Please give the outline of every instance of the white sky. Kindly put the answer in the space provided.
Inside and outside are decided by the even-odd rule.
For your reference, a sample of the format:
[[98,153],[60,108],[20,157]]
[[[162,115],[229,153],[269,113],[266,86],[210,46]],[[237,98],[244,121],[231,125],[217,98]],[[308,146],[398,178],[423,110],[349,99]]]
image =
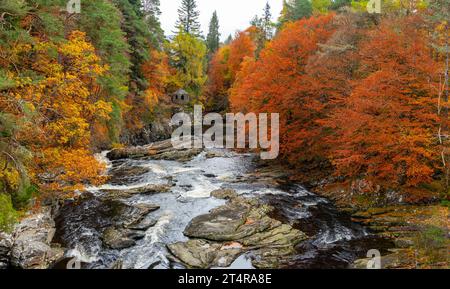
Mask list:
[[[202,31],[205,37],[208,31],[209,22],[215,9],[218,14],[220,27],[221,39],[223,40],[227,38],[231,33],[234,37],[234,34],[237,30],[243,30],[249,27],[251,19],[257,14],[257,15],[261,16],[266,3],[268,1],[271,7],[273,20],[277,19],[282,9],[283,0],[201,0],[197,0],[197,5],[200,12],[200,20],[202,27]],[[162,10],[161,20],[162,26],[165,32],[166,36],[172,35],[175,30],[175,24],[178,15],[177,11],[182,0],[161,0],[161,12]]]

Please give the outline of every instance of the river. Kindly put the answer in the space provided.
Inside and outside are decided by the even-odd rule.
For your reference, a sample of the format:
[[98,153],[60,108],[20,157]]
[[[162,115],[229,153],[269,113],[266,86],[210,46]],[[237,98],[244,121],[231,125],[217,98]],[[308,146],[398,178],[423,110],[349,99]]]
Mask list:
[[[56,218],[57,230],[55,241],[67,248],[65,261],[59,263],[56,267],[61,266],[72,259],[80,261],[83,268],[110,268],[120,264],[120,268],[129,269],[155,269],[184,268],[184,265],[172,259],[166,245],[188,240],[183,231],[192,219],[226,203],[226,201],[210,197],[212,191],[223,188],[234,189],[239,195],[258,199],[274,208],[270,216],[307,234],[309,238],[296,246],[296,253],[280,262],[279,268],[349,268],[355,259],[364,257],[370,249],[380,249],[392,247],[389,241],[380,238],[372,234],[365,228],[351,221],[349,216],[338,211],[329,201],[310,192],[299,184],[279,184],[276,172],[272,176],[253,174],[259,165],[253,154],[241,154],[224,150],[217,150],[212,152],[204,152],[187,162],[146,159],[130,159],[108,162],[109,172],[119,173],[120,178],[113,179],[107,184],[101,187],[90,187],[86,197],[66,202]],[[104,190],[125,190],[142,187],[148,184],[171,184],[171,190],[166,193],[145,195],[137,194],[119,202],[129,206],[157,204],[160,208],[145,217],[157,223],[145,231],[131,247],[120,249],[109,249],[102,240],[102,231],[114,222],[116,208],[105,196]],[[252,252],[246,252],[237,258],[229,268],[238,269],[252,269]],[[124,172],[134,170],[134,174],[128,175]]]

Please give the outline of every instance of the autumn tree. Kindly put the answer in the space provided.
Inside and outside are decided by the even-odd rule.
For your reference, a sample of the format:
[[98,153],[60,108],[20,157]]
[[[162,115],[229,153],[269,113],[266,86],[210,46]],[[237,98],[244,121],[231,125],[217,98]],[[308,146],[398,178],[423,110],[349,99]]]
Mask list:
[[310,156],[311,129],[315,127],[315,112],[312,108],[318,100],[306,93],[310,86],[304,77],[309,58],[317,52],[320,44],[325,42],[333,34],[332,15],[319,17],[301,20],[297,22],[288,24],[268,46],[262,50],[259,60],[248,60],[244,62],[230,93],[230,103],[233,111],[252,112],[269,112],[280,113],[280,146],[282,157],[293,164],[298,162],[301,157],[306,158]]
[[135,138],[142,134],[143,130],[156,119],[156,111],[161,102],[167,102],[167,86],[169,81],[170,73],[168,58],[165,52],[154,49],[150,49],[150,59],[142,64],[142,69],[144,76],[149,84],[147,89],[140,94],[132,98],[128,99],[127,103],[131,108],[129,112],[125,115],[125,120],[128,134],[124,137],[131,143],[136,142]]
[[195,96],[199,97],[207,78],[204,70],[207,51],[204,42],[180,28],[180,30],[173,40],[167,44],[166,50],[168,51],[170,67],[175,71],[171,75],[169,82],[169,90],[173,91],[180,88],[186,89]]
[[16,81],[16,85],[5,90],[1,102],[2,110],[19,117],[25,110],[34,116],[33,121],[25,124],[17,137],[18,141],[30,147],[34,154],[34,166],[30,169],[34,182],[39,183],[41,190],[45,192],[60,191],[66,192],[78,188],[82,188],[84,184],[97,184],[102,181],[101,172],[102,168],[93,157],[90,149],[92,124],[96,121],[107,120],[112,109],[111,104],[101,99],[95,92],[98,86],[97,78],[106,72],[106,67],[102,66],[93,46],[85,40],[85,34],[76,30],[69,35],[67,41],[58,44],[35,39],[35,46],[23,45],[19,46],[15,52],[21,58],[21,62],[29,64],[29,69],[40,75],[35,79],[29,78],[23,78],[14,73],[9,76]]
[[346,100],[346,107],[336,111],[327,125],[339,132],[338,143],[332,154],[338,174],[351,178],[361,178],[393,188],[399,186],[416,187],[420,184],[431,182],[434,171],[434,165],[438,158],[434,140],[438,119],[435,113],[436,95],[430,85],[436,81],[438,65],[431,58],[426,32],[420,29],[422,20],[418,17],[409,17],[399,20],[384,20],[380,26],[372,31],[367,32],[367,41],[362,44],[360,49],[361,59],[360,74],[364,77],[356,83],[352,93]]
[[254,26],[245,31],[237,33],[235,39],[231,41],[229,45],[226,45],[220,48],[213,57],[209,65],[208,80],[206,91],[206,106],[208,110],[215,111],[221,111],[228,108],[228,99],[229,91],[233,84],[239,71],[241,70],[242,64],[247,58],[254,58],[256,49],[256,46],[251,33],[254,29]]
[[[439,84],[436,88],[438,95],[438,100],[437,113],[440,119],[440,122],[438,132],[438,139],[440,146],[441,161],[443,168],[444,180],[446,191],[448,192],[450,187],[450,144],[449,99],[449,76],[450,58],[449,29],[448,16],[450,12],[449,4],[450,6],[449,0],[435,0],[430,2],[429,9],[426,18],[432,32],[431,35],[431,42],[438,59],[444,64],[442,67]],[[449,198],[449,194],[447,193],[447,198]]]

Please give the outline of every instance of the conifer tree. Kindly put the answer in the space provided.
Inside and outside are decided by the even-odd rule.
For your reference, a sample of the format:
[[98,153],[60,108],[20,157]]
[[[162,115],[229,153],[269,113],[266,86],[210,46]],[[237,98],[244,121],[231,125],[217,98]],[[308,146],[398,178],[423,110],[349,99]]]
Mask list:
[[206,43],[207,41],[207,46],[209,55],[213,54],[218,50],[220,43],[219,21],[218,19],[217,12],[215,11],[211,19],[209,27],[209,34],[208,32]]
[[196,37],[201,37],[201,30],[200,26],[199,19],[200,14],[197,8],[197,4],[195,0],[182,0],[180,8],[178,9],[178,13],[179,17],[176,23],[177,31],[180,27],[185,33],[190,34]]

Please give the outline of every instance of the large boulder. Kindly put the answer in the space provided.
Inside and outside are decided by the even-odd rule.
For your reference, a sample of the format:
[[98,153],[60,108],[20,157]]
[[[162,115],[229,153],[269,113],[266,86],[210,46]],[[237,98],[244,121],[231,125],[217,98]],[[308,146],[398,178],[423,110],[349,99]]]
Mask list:
[[146,217],[151,213],[161,208],[157,205],[151,204],[140,204],[132,206],[123,204],[117,210],[117,215],[112,218],[114,225],[104,230],[102,236],[103,243],[109,248],[119,250],[131,247],[135,245],[137,240],[139,240],[145,237],[144,231],[155,225],[157,221]]
[[194,239],[187,242],[181,242],[167,246],[171,253],[179,260],[189,267],[200,268],[209,268],[213,266],[228,267],[241,253],[253,250],[255,266],[263,268],[275,268],[279,258],[294,254],[296,245],[307,238],[304,233],[268,216],[273,208],[260,203],[256,200],[239,197],[235,197],[227,204],[213,210],[208,214],[194,218],[185,229],[184,234]]
[[20,223],[16,227],[13,234],[13,244],[11,250],[11,265],[15,267],[26,269],[45,269],[64,256],[64,250],[58,246],[51,243],[52,240],[55,233],[55,224],[52,217],[50,208],[43,208],[40,213],[27,217]]
[[214,241],[232,241],[246,236],[246,234],[239,229],[245,224],[250,208],[246,203],[234,202],[213,210],[208,214],[199,216],[193,219],[185,229],[184,234],[189,237],[196,238],[201,238]]
[[221,199],[230,200],[238,197],[238,195],[236,191],[232,189],[219,189],[212,192],[211,193],[211,197],[218,198],[216,199]]
[[151,169],[146,167],[132,166],[120,166],[116,167],[113,167],[109,172],[109,183],[113,185],[124,185],[138,181],[144,174],[148,173],[152,170]]
[[[149,158],[159,160],[170,160],[187,161],[191,159],[195,156],[199,154],[202,150],[196,149],[174,148],[170,139],[165,141],[157,142],[144,146],[130,147],[115,149],[108,153],[107,156],[110,160],[118,160],[130,158],[135,159],[145,158]],[[185,142],[188,143],[192,143],[193,138],[191,138]]]
[[12,236],[8,234],[1,232],[0,233],[0,269],[4,269],[8,267],[10,262],[10,254],[11,248],[13,244]]
[[137,240],[139,240],[145,237],[145,233],[119,228],[111,227],[106,229],[103,233],[102,238],[105,245],[112,249],[120,250],[125,249],[131,247],[135,245]]
[[112,200],[117,199],[126,199],[138,194],[142,194],[146,195],[153,194],[166,193],[170,191],[172,187],[172,184],[157,184],[159,185],[151,184],[135,188],[127,189],[104,189],[100,191],[104,194],[103,198]]
[[190,240],[186,242],[180,242],[173,244],[167,246],[170,252],[190,268],[210,268],[214,266],[223,267],[229,267],[235,259],[243,252],[242,246],[224,246],[223,244],[209,241],[196,239],[197,240]]

